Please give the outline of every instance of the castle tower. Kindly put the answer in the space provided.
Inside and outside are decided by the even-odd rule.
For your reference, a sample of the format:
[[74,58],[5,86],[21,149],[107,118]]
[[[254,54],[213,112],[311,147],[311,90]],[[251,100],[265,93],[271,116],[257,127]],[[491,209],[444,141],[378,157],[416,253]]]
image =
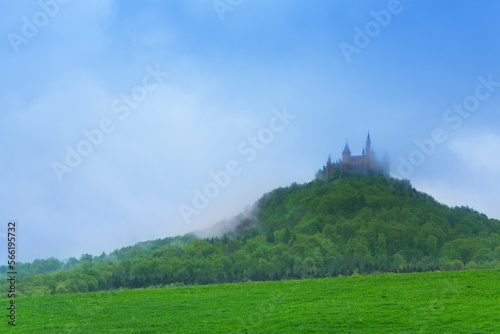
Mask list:
[[371,155],[372,152],[371,147],[371,141],[369,131],[368,133],[366,143],[366,155]]
[[346,144],[344,149],[342,153],[344,159],[349,157],[351,156],[351,152],[349,148],[348,142],[346,140]]

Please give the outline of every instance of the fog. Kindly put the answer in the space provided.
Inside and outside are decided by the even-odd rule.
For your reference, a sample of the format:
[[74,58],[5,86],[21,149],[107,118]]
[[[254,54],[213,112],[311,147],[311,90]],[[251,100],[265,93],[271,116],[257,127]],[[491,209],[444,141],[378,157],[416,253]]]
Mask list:
[[139,242],[203,230],[246,211],[262,195],[278,187],[309,182],[331,154],[334,161],[340,158],[347,138],[353,155],[361,154],[368,130],[375,153],[381,158],[386,149],[391,159],[391,176],[410,180],[414,186],[448,205],[466,205],[499,220],[500,148],[500,74],[498,64],[500,26],[496,22],[500,4],[491,0],[479,6],[473,1],[438,3],[414,1],[366,1],[358,4],[351,1],[272,1],[241,1],[223,9],[211,1],[93,1],[60,3],[55,0],[43,0],[4,4],[0,22],[3,43],[0,54],[2,77],[0,84],[0,140],[0,207],[2,244],[9,220],[18,220],[18,260],[25,262],[53,256],[61,259],[88,253],[96,255]]

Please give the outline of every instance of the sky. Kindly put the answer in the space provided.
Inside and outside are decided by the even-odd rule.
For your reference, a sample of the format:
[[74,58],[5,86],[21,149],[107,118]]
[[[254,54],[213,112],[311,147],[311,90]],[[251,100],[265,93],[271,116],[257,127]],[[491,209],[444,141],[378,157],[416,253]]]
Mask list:
[[347,139],[352,153],[360,155],[369,130],[375,154],[380,157],[387,151],[391,161],[391,176],[410,180],[415,188],[428,193],[447,206],[469,206],[493,218],[500,219],[500,115],[500,46],[499,1],[475,2],[471,0],[440,2],[419,0],[361,1],[212,0],[132,1],[100,0],[29,0],[17,2],[5,1],[0,17],[0,193],[0,240],[5,245],[8,221],[17,221],[17,260],[22,262],[51,257],[66,259],[88,253],[96,255],[145,241],[201,230],[246,210],[263,195],[278,187],[310,182],[331,153],[333,161],[339,159]]

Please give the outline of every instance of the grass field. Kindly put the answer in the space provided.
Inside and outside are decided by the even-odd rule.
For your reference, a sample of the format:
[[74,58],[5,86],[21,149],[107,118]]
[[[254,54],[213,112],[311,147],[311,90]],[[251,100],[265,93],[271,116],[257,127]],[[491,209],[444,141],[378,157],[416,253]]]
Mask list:
[[[289,281],[218,285],[176,288],[138,290],[16,298],[16,327],[9,330],[6,315],[0,327],[1,332],[40,333],[262,333],[343,333],[500,333],[500,270],[469,271],[346,277]],[[8,299],[3,299],[2,305],[7,306]],[[7,316],[6,307],[1,307]]]

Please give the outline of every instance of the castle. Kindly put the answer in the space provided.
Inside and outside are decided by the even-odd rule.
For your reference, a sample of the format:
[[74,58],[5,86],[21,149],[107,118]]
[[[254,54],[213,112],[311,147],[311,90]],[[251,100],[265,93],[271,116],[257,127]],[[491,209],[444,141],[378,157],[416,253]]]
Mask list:
[[341,175],[354,174],[378,174],[389,175],[389,159],[386,153],[381,161],[377,160],[373,151],[372,152],[370,134],[368,133],[366,145],[363,149],[362,155],[356,156],[351,155],[351,151],[347,142],[342,153],[342,159],[334,163],[331,160],[331,156],[329,156],[326,165],[316,173],[316,179],[325,180],[341,177]]

